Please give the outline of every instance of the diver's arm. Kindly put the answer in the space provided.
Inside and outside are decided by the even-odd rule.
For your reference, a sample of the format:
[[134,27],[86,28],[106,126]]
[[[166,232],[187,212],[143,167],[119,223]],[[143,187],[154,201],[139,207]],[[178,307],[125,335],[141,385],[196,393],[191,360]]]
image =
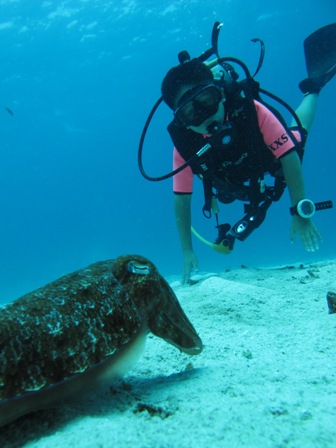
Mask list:
[[[292,207],[296,206],[299,201],[306,198],[305,193],[304,182],[302,168],[300,159],[296,151],[292,151],[280,158],[285,178],[288,188]],[[301,218],[300,216],[294,215],[291,226],[291,241],[294,242],[296,233],[300,238],[304,246],[307,251],[314,251],[319,249],[318,241],[322,240],[321,236],[315,226],[310,219]]]
[[291,206],[295,206],[300,200],[305,199],[305,195],[304,182],[302,170],[301,162],[298,155],[296,151],[292,151],[280,158],[285,178],[289,191],[291,202]]
[[174,194],[174,202],[175,216],[183,253],[193,250],[192,246],[191,227],[191,194]]
[[191,270],[193,269],[198,270],[198,263],[197,258],[193,250],[192,244],[191,225],[191,194],[174,194],[174,202],[175,216],[178,230],[180,238],[181,244],[184,260],[184,265],[183,272],[182,283],[188,282],[190,278]]

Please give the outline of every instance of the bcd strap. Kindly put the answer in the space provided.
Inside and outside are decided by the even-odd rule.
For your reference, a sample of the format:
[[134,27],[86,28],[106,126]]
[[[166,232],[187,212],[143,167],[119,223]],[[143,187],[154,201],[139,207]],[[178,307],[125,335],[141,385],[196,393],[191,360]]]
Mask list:
[[203,213],[203,214],[207,219],[211,218],[212,201],[213,193],[212,189],[213,183],[213,175],[209,173],[203,175],[204,200],[204,205],[202,209]]

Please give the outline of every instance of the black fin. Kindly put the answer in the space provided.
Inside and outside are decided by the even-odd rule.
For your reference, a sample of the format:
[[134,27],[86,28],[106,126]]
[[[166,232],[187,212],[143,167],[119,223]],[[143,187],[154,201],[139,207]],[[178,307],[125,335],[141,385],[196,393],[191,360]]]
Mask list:
[[300,88],[303,93],[319,93],[326,83],[331,80],[336,73],[336,23],[332,23],[317,30],[306,38],[304,42],[304,48],[308,78],[302,81],[299,85]]

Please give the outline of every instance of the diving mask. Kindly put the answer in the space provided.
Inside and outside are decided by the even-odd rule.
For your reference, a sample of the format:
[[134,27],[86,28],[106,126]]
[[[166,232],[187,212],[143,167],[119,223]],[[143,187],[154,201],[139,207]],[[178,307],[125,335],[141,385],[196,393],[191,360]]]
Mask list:
[[177,107],[174,112],[174,116],[178,123],[184,127],[195,126],[199,126],[207,119],[217,112],[219,105],[222,100],[222,94],[219,88],[212,84],[207,84],[209,85],[198,86],[187,91],[181,98],[178,103]]

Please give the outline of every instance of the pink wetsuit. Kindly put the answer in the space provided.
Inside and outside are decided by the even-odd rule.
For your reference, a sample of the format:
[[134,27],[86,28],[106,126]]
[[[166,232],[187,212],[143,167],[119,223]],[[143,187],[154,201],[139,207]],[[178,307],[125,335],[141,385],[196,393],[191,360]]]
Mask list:
[[[259,127],[265,143],[277,160],[293,149],[295,145],[292,137],[286,130],[280,122],[272,112],[258,101],[254,101],[257,114]],[[181,193],[188,194],[193,192],[193,173],[191,167],[189,166],[174,176],[173,185],[173,189],[175,193]],[[179,153],[176,148],[174,148],[173,159],[173,166],[174,170],[183,165],[185,161]],[[298,141],[302,140],[298,131],[292,131],[293,134]]]

